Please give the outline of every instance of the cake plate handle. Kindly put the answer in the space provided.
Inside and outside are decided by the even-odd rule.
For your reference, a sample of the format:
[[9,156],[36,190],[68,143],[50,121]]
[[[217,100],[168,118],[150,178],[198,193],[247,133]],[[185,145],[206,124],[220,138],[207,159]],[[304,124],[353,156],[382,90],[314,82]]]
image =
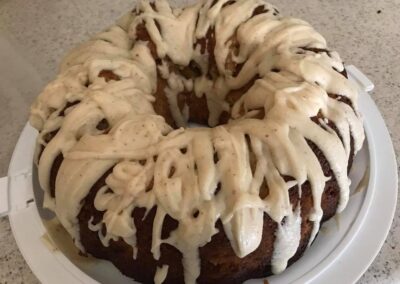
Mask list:
[[7,176],[5,177],[0,178],[0,217],[2,217],[8,215],[9,211],[9,204],[8,185],[9,181]]
[[[12,213],[27,208],[34,203],[33,191],[31,190],[32,186],[32,175],[31,171],[27,170],[19,173],[12,176],[8,176],[0,178],[0,218],[7,216]],[[12,188],[13,192],[10,192]]]
[[351,76],[354,80],[361,88],[363,90],[366,92],[371,92],[375,87],[373,82],[363,73],[356,67],[353,65],[348,65],[347,67],[346,65],[346,70]]

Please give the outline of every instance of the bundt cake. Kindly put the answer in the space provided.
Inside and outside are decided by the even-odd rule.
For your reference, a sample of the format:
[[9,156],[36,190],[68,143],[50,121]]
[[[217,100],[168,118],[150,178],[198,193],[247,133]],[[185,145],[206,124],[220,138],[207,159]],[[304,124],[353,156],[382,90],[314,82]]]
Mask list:
[[184,8],[171,8],[166,0],[158,0],[153,3],[144,1],[110,28],[69,53],[63,61],[59,76],[47,86],[32,106],[30,122],[39,132],[36,155],[40,183],[45,193],[44,206],[53,210],[82,253],[110,261],[124,274],[143,283],[237,283],[282,272],[289,265],[297,260],[316,237],[321,223],[343,210],[348,202],[350,181],[348,175],[354,155],[360,150],[364,139],[362,120],[357,110],[357,90],[347,78],[346,72],[338,53],[329,50],[323,37],[304,21],[281,16],[277,9],[262,0],[205,0]]

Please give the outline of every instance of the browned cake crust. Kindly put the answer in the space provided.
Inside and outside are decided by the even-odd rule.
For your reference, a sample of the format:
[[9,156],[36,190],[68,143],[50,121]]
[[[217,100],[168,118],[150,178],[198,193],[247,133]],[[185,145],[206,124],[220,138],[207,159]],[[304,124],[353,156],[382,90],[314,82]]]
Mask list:
[[[159,260],[155,260],[151,251],[152,229],[156,210],[155,206],[148,212],[143,208],[135,208],[132,215],[137,231],[137,258],[133,259],[132,247],[122,240],[115,241],[111,240],[108,247],[103,246],[97,233],[88,228],[89,219],[93,218],[92,224],[97,224],[102,220],[104,212],[96,210],[94,203],[94,199],[97,193],[105,184],[105,180],[112,171],[112,167],[93,185],[88,195],[82,202],[83,206],[79,215],[80,240],[87,253],[98,258],[109,260],[124,274],[143,283],[153,283],[157,266],[169,265],[169,272],[164,283],[183,283],[182,254],[174,247],[167,244],[161,244],[161,256]],[[213,236],[211,242],[200,248],[201,274],[197,283],[240,283],[246,279],[263,277],[271,275],[271,262],[277,224],[264,212],[264,220],[262,241],[257,250],[243,258],[237,257],[232,248],[219,220],[216,225],[219,232]],[[290,189],[290,199],[293,209],[300,199],[302,221],[301,226],[301,239],[296,254],[289,260],[289,265],[295,262],[303,253],[307,247],[311,234],[313,223],[307,219],[313,208],[313,199],[309,182],[305,182],[301,188],[301,199],[296,185]],[[332,177],[326,184],[322,198],[321,206],[323,210],[323,222],[335,215],[339,200],[339,187],[327,160],[315,144],[308,141],[311,148],[316,155],[322,167],[325,176]],[[193,93],[186,92],[178,95],[178,104],[182,109],[184,105],[189,105],[190,121],[207,126],[209,114],[207,103],[205,96],[199,98]],[[156,99],[154,106],[156,113],[164,117],[168,124],[176,128],[164,90],[168,83],[158,74],[157,90],[154,95]],[[215,45],[214,31],[210,28],[205,39],[198,40],[196,44],[200,45],[203,53],[207,51],[209,55],[209,65],[207,76],[214,79],[218,74],[213,53]],[[169,69],[190,78],[201,76],[203,71],[192,61],[189,66],[176,66],[170,63]],[[151,40],[144,25],[139,25],[136,31],[137,38],[148,43],[151,52],[157,63],[161,62],[157,56],[155,45]],[[55,196],[55,182],[63,157],[61,153],[55,160],[51,170],[50,183],[51,197]],[[255,78],[245,86],[240,89],[231,91],[226,97],[230,107],[254,84]],[[166,239],[169,235],[178,225],[177,221],[167,216],[163,225],[162,238]],[[104,70],[99,73],[99,77],[104,77],[107,81],[121,79],[110,70]],[[237,74],[241,67],[234,64],[228,57],[227,65],[233,74]],[[102,120],[97,127],[105,133],[110,130],[107,120]],[[350,100],[337,94],[328,95],[351,106]],[[229,113],[223,112],[219,120],[220,124],[226,123],[231,117]],[[269,194],[265,181],[259,193],[264,197]],[[354,143],[352,138],[349,165],[350,170],[354,154]],[[321,49],[304,48],[304,50],[320,53],[329,51]],[[238,47],[233,38],[231,52],[236,54]],[[57,130],[46,136],[47,143],[57,134]],[[339,132],[334,124],[329,120],[328,125],[340,136]],[[310,118],[319,125],[319,118],[323,118],[322,113],[316,117]],[[264,13],[263,9],[255,9],[254,14]],[[258,118],[264,118],[263,110],[259,113]],[[66,106],[65,110],[72,105],[80,102],[75,102]],[[284,177],[286,181],[292,180],[292,177]],[[344,70],[341,75],[348,77]],[[254,167],[255,162],[254,157],[251,163]],[[107,228],[102,226],[103,234]]]

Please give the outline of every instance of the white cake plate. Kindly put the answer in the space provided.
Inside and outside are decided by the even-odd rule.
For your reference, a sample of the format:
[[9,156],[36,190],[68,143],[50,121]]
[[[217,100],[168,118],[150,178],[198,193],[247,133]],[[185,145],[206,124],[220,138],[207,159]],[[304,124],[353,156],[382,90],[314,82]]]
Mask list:
[[[361,87],[359,109],[364,116],[367,141],[356,159],[351,173],[352,181],[352,196],[345,211],[324,225],[314,244],[309,248],[301,259],[281,274],[266,278],[270,284],[296,283],[353,283],[365,272],[379,251],[389,231],[395,210],[397,198],[397,169],[395,155],[389,134],[384,122],[375,104],[367,92],[372,91],[374,85],[355,66],[348,66],[347,69],[351,79]],[[41,208],[41,191],[37,183],[35,169],[32,165],[33,155],[37,132],[27,124],[21,134],[13,154],[9,168],[8,176],[0,179],[0,216],[8,215],[14,236],[21,252],[32,270],[41,282],[50,284],[91,283],[136,283],[121,275],[110,262],[79,257],[70,239],[62,227],[47,220],[51,214]],[[359,188],[360,180],[366,181],[366,186],[363,190]],[[245,283],[262,283],[262,280],[250,280]]]

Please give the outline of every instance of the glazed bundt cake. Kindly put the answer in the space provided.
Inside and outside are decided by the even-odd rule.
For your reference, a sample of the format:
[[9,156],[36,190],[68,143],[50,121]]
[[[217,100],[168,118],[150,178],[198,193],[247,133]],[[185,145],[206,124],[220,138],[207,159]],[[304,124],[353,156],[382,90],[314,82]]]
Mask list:
[[64,60],[58,77],[48,85],[32,106],[30,122],[39,132],[36,155],[40,183],[45,193],[44,206],[53,210],[82,253],[111,261],[122,273],[143,283],[236,283],[281,272],[299,258],[316,237],[321,223],[343,210],[348,202],[350,181],[348,175],[355,153],[360,150],[364,139],[362,121],[357,110],[357,90],[348,79],[343,63],[337,53],[328,49],[324,38],[306,22],[281,16],[277,9],[261,0],[206,0],[185,8],[171,8],[165,0],[150,2],[144,1],[112,27],[69,53]]

